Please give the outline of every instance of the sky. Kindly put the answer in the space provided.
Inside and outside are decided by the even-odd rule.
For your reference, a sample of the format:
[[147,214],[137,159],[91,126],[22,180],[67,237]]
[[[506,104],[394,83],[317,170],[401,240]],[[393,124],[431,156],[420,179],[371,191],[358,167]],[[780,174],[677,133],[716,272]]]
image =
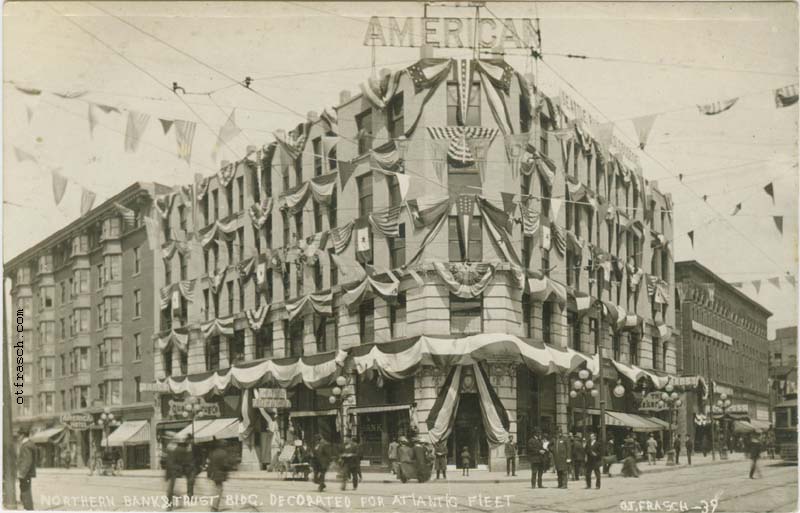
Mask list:
[[[78,217],[82,187],[97,193],[96,205],[137,180],[172,184],[190,183],[194,173],[210,174],[219,168],[219,160],[242,158],[247,146],[271,143],[274,129],[291,129],[308,113],[336,104],[341,90],[354,91],[371,74],[373,51],[362,44],[370,16],[423,16],[422,3],[353,3],[27,2],[5,4],[3,35],[4,94],[3,259],[8,260]],[[773,89],[797,83],[798,33],[796,5],[789,3],[557,3],[492,3],[480,17],[540,18],[543,59],[536,64],[523,50],[508,50],[506,58],[517,70],[533,72],[546,93],[565,91],[601,121],[614,121],[616,136],[636,147],[632,118],[658,113],[641,159],[644,175],[673,196],[675,225],[674,260],[698,260],[729,282],[744,282],[742,290],[774,313],[769,329],[797,324],[797,290],[782,278],[778,288],[765,280],[797,271],[798,106],[775,109]],[[88,101],[151,115],[137,152],[124,152],[125,114],[96,112],[98,125],[89,134]],[[174,132],[164,135],[158,118],[192,120],[198,124],[190,165],[177,157]],[[376,48],[374,56],[377,69],[405,67],[420,58],[418,48]],[[242,134],[211,156],[218,132],[234,110]],[[60,206],[53,202],[50,171],[55,169],[70,180]],[[738,97],[732,109],[715,116],[703,116],[695,106]],[[431,5],[427,16],[473,17],[475,9]],[[44,90],[37,104],[14,86]],[[469,57],[471,50],[438,50],[436,56]],[[14,147],[36,156],[38,163],[14,159]],[[50,93],[85,93],[78,99],[62,99]],[[778,232],[772,216],[783,216],[783,235]],[[773,182],[774,202],[762,189]],[[251,91],[235,83],[251,77]],[[173,81],[187,92],[172,94]],[[584,59],[567,58],[567,54],[588,56]],[[694,231],[694,245],[686,234]],[[739,202],[742,211],[731,215]]]

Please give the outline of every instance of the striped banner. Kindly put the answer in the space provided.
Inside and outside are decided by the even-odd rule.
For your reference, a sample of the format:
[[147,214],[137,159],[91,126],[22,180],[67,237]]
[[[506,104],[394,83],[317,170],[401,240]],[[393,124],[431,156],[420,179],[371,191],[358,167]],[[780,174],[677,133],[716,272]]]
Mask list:
[[458,365],[453,367],[448,374],[444,385],[441,390],[444,391],[438,395],[433,407],[430,411],[426,422],[431,443],[435,445],[446,440],[449,436],[453,426],[453,423],[460,399],[460,393],[462,366]]

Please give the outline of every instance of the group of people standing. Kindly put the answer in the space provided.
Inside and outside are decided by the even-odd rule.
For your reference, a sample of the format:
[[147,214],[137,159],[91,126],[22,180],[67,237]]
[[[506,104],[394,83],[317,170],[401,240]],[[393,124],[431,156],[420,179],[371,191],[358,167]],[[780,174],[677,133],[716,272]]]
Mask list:
[[544,472],[552,465],[556,472],[558,481],[558,488],[564,489],[568,488],[568,482],[571,474],[574,480],[579,480],[583,473],[587,489],[592,487],[592,476],[594,476],[595,488],[599,489],[601,485],[601,470],[606,452],[597,438],[595,433],[591,433],[585,441],[582,436],[571,437],[563,435],[558,429],[554,438],[550,439],[537,430],[533,434],[527,443],[527,455],[531,468],[531,488],[543,488],[542,480]]

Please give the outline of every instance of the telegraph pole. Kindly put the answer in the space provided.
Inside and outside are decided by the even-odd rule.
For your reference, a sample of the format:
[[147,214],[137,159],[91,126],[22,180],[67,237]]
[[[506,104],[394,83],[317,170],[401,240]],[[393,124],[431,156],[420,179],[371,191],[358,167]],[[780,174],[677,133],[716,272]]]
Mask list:
[[598,358],[598,364],[599,368],[598,373],[600,386],[599,391],[601,442],[602,451],[606,451],[606,428],[605,419],[606,397],[606,388],[604,380],[603,347],[603,339],[602,332],[604,317],[604,306],[601,299],[604,287],[604,272],[602,268],[598,266],[597,271],[598,296],[597,303],[599,310],[598,322],[596,332],[596,347]]
[[12,433],[12,420],[13,410],[11,394],[11,386],[9,372],[9,357],[12,344],[7,318],[7,312],[8,306],[6,292],[6,280],[3,279],[3,348],[3,354],[2,359],[3,371],[3,505],[5,509],[16,509],[16,460],[15,445]]

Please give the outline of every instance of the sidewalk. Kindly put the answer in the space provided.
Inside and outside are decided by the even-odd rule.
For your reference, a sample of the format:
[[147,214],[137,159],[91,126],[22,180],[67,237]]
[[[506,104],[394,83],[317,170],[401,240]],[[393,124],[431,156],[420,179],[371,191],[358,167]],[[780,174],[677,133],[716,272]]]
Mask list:
[[[526,469],[518,469],[517,477],[507,477],[505,472],[496,472],[472,469],[469,476],[461,476],[461,470],[448,470],[450,484],[462,482],[473,483],[530,482],[530,471]],[[230,474],[230,480],[245,480],[282,481],[276,472],[260,471],[235,471]],[[699,454],[693,457],[692,467],[700,467],[712,465],[742,462],[746,460],[745,454],[740,453],[729,454],[728,460],[712,459],[710,455],[705,457]],[[681,457],[681,465],[667,466],[664,459],[659,460],[655,466],[649,466],[645,461],[639,462],[639,469],[643,475],[670,471],[688,468],[685,457]],[[370,471],[368,467],[363,467],[362,471],[365,483],[391,483],[397,481],[396,477],[385,471]],[[139,469],[135,470],[124,470],[117,477],[161,478],[165,475],[163,470]],[[36,471],[41,475],[83,475],[88,476],[88,469],[82,468],[61,469],[57,468],[40,468]],[[614,478],[618,478],[622,465],[618,463],[611,466],[611,473]],[[556,481],[556,476],[554,472],[550,471],[543,476],[545,481]],[[435,482],[435,474],[430,481]]]

